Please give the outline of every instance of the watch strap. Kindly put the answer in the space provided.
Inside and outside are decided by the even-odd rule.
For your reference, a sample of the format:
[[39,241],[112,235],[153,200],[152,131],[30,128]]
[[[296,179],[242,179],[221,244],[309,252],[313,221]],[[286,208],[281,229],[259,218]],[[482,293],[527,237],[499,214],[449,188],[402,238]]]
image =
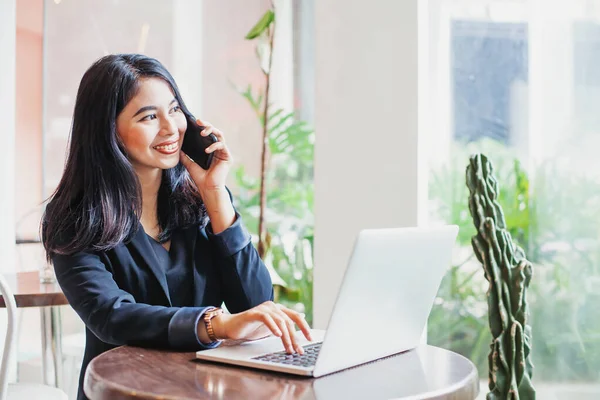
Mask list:
[[221,314],[223,311],[221,308],[215,307],[206,311],[203,317],[209,339],[211,342],[215,342],[219,340],[215,335],[213,326],[211,320],[215,317]]

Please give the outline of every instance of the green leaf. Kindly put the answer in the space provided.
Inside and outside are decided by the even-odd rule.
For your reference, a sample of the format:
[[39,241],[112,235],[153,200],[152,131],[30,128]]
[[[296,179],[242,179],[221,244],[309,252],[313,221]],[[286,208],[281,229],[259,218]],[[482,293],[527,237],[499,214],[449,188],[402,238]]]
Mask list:
[[247,99],[251,106],[253,110],[257,113],[261,112],[261,105],[263,97],[263,93],[259,91],[257,99],[254,98],[253,93],[252,86],[249,84],[244,92],[240,91],[241,95],[246,99]]
[[289,113],[280,118],[275,124],[275,125],[269,128],[269,130],[270,132],[275,133],[282,125],[286,123],[289,119],[294,117],[294,112],[289,112]]
[[277,109],[276,111],[271,114],[270,112],[269,114],[268,121],[270,122],[275,118],[279,116],[283,111],[283,109]]
[[270,25],[275,19],[275,15],[273,11],[269,9],[249,32],[245,37],[248,41],[254,39],[262,34]]
[[[269,136],[269,143],[271,154],[293,154],[293,158],[299,161],[308,162],[312,160],[314,148],[312,142],[312,138],[313,132],[304,121],[294,121],[285,128]],[[289,119],[289,114],[281,119]]]

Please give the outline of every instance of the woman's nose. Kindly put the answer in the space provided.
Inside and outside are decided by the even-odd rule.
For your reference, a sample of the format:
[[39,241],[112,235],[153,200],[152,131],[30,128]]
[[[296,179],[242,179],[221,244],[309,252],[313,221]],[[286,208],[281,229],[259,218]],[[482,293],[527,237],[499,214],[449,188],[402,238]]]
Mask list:
[[164,117],[164,121],[161,127],[161,134],[167,136],[174,135],[178,133],[178,128],[175,119],[170,116]]

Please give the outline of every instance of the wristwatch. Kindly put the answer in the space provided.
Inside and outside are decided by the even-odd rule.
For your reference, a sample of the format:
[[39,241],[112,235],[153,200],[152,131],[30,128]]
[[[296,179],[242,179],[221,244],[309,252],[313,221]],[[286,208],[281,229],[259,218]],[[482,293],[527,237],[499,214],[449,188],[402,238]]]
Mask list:
[[223,309],[215,307],[208,310],[204,313],[203,318],[206,328],[209,339],[211,342],[215,342],[219,340],[215,335],[211,320],[215,317],[223,313]]

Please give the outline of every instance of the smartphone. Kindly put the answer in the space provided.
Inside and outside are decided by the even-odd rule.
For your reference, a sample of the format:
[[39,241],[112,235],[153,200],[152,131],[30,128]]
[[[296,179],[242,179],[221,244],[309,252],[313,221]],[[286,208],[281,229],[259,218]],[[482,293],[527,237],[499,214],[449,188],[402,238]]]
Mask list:
[[189,156],[193,161],[207,171],[211,164],[213,157],[213,153],[206,154],[205,149],[219,140],[212,133],[207,136],[203,136],[199,133],[205,128],[197,124],[196,119],[192,117],[187,120],[187,129],[185,133],[182,148],[183,152]]

